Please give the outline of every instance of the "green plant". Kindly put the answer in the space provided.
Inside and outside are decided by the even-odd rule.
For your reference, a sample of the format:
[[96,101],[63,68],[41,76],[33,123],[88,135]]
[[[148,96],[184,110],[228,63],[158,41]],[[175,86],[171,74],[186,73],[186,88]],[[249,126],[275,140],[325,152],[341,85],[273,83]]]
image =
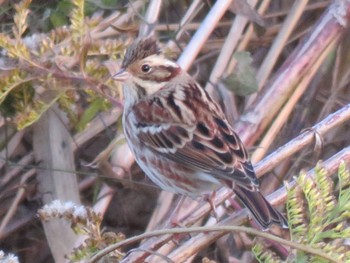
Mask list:
[[[345,162],[339,166],[338,173],[338,178],[336,188],[333,181],[321,164],[316,167],[314,177],[310,177],[303,171],[296,179],[296,184],[288,190],[288,194],[287,207],[291,240],[309,247],[317,249],[332,256],[338,262],[346,262],[350,261],[350,250],[346,240],[350,238],[350,230],[347,225],[347,222],[350,218],[350,172],[346,168]],[[326,260],[317,256],[310,255],[302,251],[292,251],[286,261],[289,262],[329,262]],[[253,250],[259,262],[282,262],[272,251],[265,250],[262,244],[257,244]]]
[[[88,122],[99,112],[110,106],[110,102],[105,99],[101,99],[101,94],[108,90],[112,92],[111,97],[118,98],[119,94],[119,86],[110,79],[110,74],[104,63],[108,60],[119,58],[124,51],[125,45],[123,41],[117,39],[113,40],[106,40],[96,37],[92,32],[99,24],[100,18],[88,18],[84,16],[84,0],[74,0],[69,15],[69,26],[59,27],[46,34],[28,34],[28,19],[31,12],[29,8],[31,0],[25,0],[15,5],[15,13],[12,33],[0,33],[0,45],[2,49],[1,64],[7,66],[2,68],[0,83],[0,112],[6,117],[12,120],[18,129],[22,129],[37,121],[44,112],[54,103],[58,103],[62,109],[66,111],[76,129],[83,129]],[[82,111],[76,107],[77,101],[88,102],[87,111]]]

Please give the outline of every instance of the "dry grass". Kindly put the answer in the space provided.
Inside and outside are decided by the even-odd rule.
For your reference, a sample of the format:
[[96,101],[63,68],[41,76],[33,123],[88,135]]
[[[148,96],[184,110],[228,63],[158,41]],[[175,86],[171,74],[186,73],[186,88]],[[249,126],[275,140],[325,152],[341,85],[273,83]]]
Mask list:
[[[163,1],[151,0],[146,6],[141,0],[126,4],[126,12],[103,7],[95,9],[93,13],[104,12],[98,24],[85,32],[87,39],[101,42],[116,39],[126,46],[136,37],[155,33],[160,40],[166,53],[176,58],[179,64],[207,88],[224,108],[228,117],[249,149],[258,175],[261,179],[261,191],[269,197],[271,202],[283,210],[286,198],[283,181],[291,182],[300,170],[311,170],[319,160],[325,160],[324,166],[333,174],[341,160],[350,165],[350,66],[350,36],[348,28],[350,13],[350,1],[286,1],[274,0],[250,1],[258,4],[257,9],[264,21],[264,30],[251,22],[257,15],[248,10],[248,16],[236,15],[230,11],[247,14],[244,1],[237,1],[234,8],[229,0],[207,1]],[[181,197],[159,191],[139,170],[121,135],[121,116],[120,97],[115,97],[115,106],[100,111],[83,130],[79,131],[68,121],[60,108],[54,105],[34,124],[18,132],[11,119],[1,115],[0,190],[0,248],[18,255],[21,262],[63,262],[65,254],[81,243],[81,238],[70,232],[70,227],[64,223],[42,225],[36,217],[37,209],[54,199],[71,200],[91,206],[103,216],[104,229],[123,233],[128,237],[161,228],[171,217],[176,218],[180,226],[204,225],[209,227],[217,222],[210,215],[210,206],[204,201],[185,198],[176,214],[171,213]],[[224,231],[194,233],[190,235],[165,232],[163,236],[146,237],[142,243],[129,242],[122,250],[128,253],[122,262],[200,262],[206,257],[217,262],[255,262],[250,252],[255,236],[244,233],[229,235]],[[236,72],[238,62],[232,57],[235,51],[250,51],[259,91],[245,97],[235,96],[228,82],[222,81]],[[224,202],[233,196],[227,188],[217,192],[215,203],[219,206],[220,226],[248,224],[246,211],[234,209]],[[8,32],[13,12],[8,2],[3,3],[2,32]],[[78,84],[70,79],[70,86],[78,85],[77,89],[95,89],[83,83],[94,83],[83,71]],[[82,96],[74,102],[81,118],[89,103]],[[290,248],[271,242],[271,246],[283,257],[287,255]],[[39,22],[31,19],[27,37],[35,31],[43,30]],[[271,233],[288,240],[288,231],[274,228]],[[108,67],[112,72],[117,69],[121,58],[117,56],[117,60],[110,62]],[[66,65],[71,61],[58,56],[54,61]],[[37,8],[41,1],[33,1],[32,5]],[[39,88],[34,92],[43,92]]]

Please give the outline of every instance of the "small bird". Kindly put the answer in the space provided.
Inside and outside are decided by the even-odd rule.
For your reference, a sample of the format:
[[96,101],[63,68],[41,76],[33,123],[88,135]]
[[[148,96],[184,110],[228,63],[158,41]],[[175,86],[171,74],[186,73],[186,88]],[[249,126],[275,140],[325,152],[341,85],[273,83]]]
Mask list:
[[153,37],[136,40],[127,50],[121,68],[112,78],[123,83],[124,107],[123,117],[124,131],[128,144],[139,166],[154,183],[164,190],[193,197],[205,194],[212,193],[222,186],[230,187],[250,211],[262,228],[268,229],[273,223],[287,228],[287,221],[282,214],[272,207],[259,191],[259,184],[246,150],[240,139],[226,119],[222,110],[205,90],[191,76],[181,69],[179,65],[163,56],[157,43]]

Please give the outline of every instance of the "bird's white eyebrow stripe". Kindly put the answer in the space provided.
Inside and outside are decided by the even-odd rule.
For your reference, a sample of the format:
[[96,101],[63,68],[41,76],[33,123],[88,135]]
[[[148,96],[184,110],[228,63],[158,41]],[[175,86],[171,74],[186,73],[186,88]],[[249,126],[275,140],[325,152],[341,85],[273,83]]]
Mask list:
[[154,65],[152,66],[157,66],[172,67],[178,68],[179,66],[174,62],[167,59],[163,56],[157,55],[154,55],[150,56],[144,60],[145,62],[143,63],[150,63]]

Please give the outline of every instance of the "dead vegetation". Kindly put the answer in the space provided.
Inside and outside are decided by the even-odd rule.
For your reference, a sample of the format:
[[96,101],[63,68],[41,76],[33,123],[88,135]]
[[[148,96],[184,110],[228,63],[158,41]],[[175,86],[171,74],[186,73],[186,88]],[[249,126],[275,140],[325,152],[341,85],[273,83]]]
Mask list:
[[[249,225],[246,212],[232,198],[229,189],[222,189],[216,196],[220,222],[211,216],[209,204],[202,200],[184,199],[175,215],[172,211],[181,198],[159,190],[146,178],[135,164],[123,138],[121,126],[122,101],[120,86],[109,78],[118,69],[125,49],[137,36],[156,35],[165,51],[214,95],[250,151],[258,175],[261,179],[261,190],[268,198],[284,212],[287,196],[284,180],[290,186],[295,185],[294,178],[304,169],[310,177],[315,174],[313,168],[321,159],[328,175],[335,174],[342,160],[349,168],[350,158],[350,66],[350,33],[349,29],[350,5],[349,0],[327,1],[278,1],[274,0],[250,1],[260,15],[256,13],[243,1],[218,0],[214,1],[95,1],[54,1],[46,6],[40,1],[25,0],[13,5],[12,1],[1,1],[0,68],[0,126],[1,149],[0,158],[0,250],[18,255],[20,262],[64,262],[74,248],[86,248],[83,236],[75,234],[65,220],[51,220],[42,224],[37,216],[38,209],[56,199],[92,206],[101,218],[103,231],[92,228],[100,255],[104,256],[108,245],[118,242],[118,249],[110,260],[114,262],[246,262],[256,262],[251,252],[256,241],[263,237],[263,244],[275,251],[276,261],[287,258],[291,262],[294,251],[299,248],[253,230],[234,226]],[[133,239],[126,238],[157,229],[164,229],[170,217],[186,230],[178,230],[177,234],[167,230]],[[290,238],[289,231],[275,228],[270,232],[288,242]],[[195,225],[204,225],[206,231],[192,228],[192,234],[182,233]],[[97,251],[87,251],[86,256],[96,255]],[[99,222],[99,218],[92,213],[91,218]],[[83,256],[76,250],[74,256]]]

